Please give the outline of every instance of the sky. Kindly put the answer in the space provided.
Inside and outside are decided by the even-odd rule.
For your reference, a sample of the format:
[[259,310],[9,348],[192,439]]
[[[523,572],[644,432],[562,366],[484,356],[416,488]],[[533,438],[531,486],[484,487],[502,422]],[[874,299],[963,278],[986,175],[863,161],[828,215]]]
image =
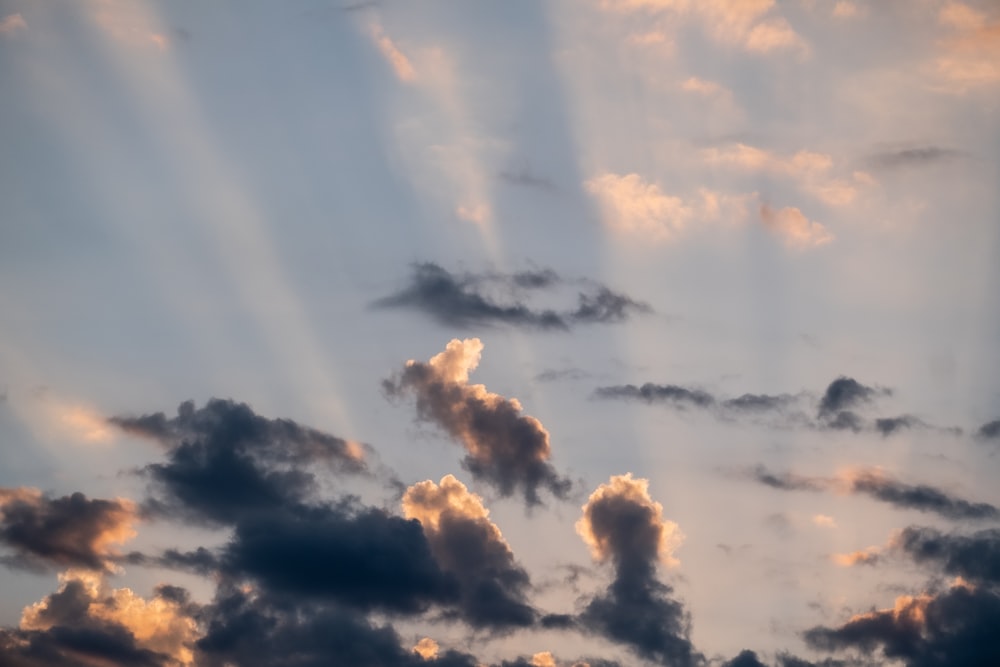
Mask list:
[[0,665],[179,666],[798,667],[1000,665],[1000,154],[1000,4],[992,0],[682,0],[169,2],[144,0],[0,1]]

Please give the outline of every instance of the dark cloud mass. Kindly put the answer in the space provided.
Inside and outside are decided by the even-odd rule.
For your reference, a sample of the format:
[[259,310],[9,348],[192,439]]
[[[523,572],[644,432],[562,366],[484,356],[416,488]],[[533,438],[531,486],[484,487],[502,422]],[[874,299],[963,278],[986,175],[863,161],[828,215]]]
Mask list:
[[548,461],[550,454],[549,435],[539,420],[522,414],[520,402],[490,392],[482,385],[469,385],[468,374],[477,367],[483,345],[479,339],[455,340],[450,341],[445,350],[426,363],[411,360],[397,377],[384,381],[383,387],[389,396],[410,395],[415,397],[418,418],[438,425],[450,436],[464,446],[467,452],[462,464],[475,477],[492,485],[506,498],[520,491],[528,505],[540,504],[539,490],[544,488],[560,499],[566,497],[571,485],[568,479],[560,476]]
[[804,632],[805,642],[815,649],[833,651],[853,649],[862,653],[900,661],[907,667],[943,667],[1000,665],[1000,598],[994,590],[956,586],[938,595],[905,596],[898,599],[893,609],[880,610],[857,615],[839,627],[816,627]]
[[878,418],[875,422],[875,427],[883,436],[887,436],[902,430],[926,426],[924,422],[917,418],[910,415],[903,415],[893,418]]
[[944,533],[934,528],[910,526],[904,529],[893,541],[893,545],[918,563],[936,565],[949,575],[961,577],[969,581],[987,584],[1000,584],[1000,530],[994,529],[979,531],[968,535]]
[[581,625],[628,647],[641,657],[661,664],[683,667],[701,664],[704,658],[694,648],[689,639],[689,618],[682,604],[672,597],[673,589],[657,578],[657,561],[671,558],[670,550],[679,538],[676,525],[662,519],[662,507],[648,496],[646,480],[636,480],[627,475],[613,477],[590,496],[577,529],[599,560],[611,560],[615,576],[607,590],[590,601],[579,616]]
[[117,500],[89,499],[80,493],[53,499],[32,488],[13,489],[0,489],[0,544],[10,550],[12,554],[0,556],[0,563],[10,566],[36,570],[64,567],[104,570],[112,567],[110,545],[123,542],[132,536],[131,524],[135,519],[135,510],[129,501]]
[[233,523],[241,517],[278,506],[299,504],[309,496],[314,486],[314,468],[358,474],[366,470],[362,446],[284,419],[270,419],[256,415],[248,405],[227,400],[213,399],[197,410],[193,402],[181,403],[176,417],[169,418],[159,413],[134,418],[118,417],[109,420],[128,432],[152,438],[167,448],[167,462],[148,465],[143,469],[162,494],[153,496],[146,504],[147,511],[159,515],[188,517],[214,523]]
[[411,307],[424,312],[442,324],[462,327],[497,324],[552,330],[566,330],[575,324],[608,323],[623,322],[633,315],[651,311],[649,306],[601,285],[578,295],[578,304],[575,309],[559,312],[549,309],[535,310],[521,300],[521,292],[550,289],[566,283],[552,270],[524,271],[510,274],[494,273],[474,273],[454,274],[432,262],[415,263],[410,279],[410,285],[398,292],[374,302],[378,307]]
[[841,376],[829,384],[820,401],[818,411],[820,418],[829,419],[842,411],[870,401],[875,396],[881,391],[873,388],[863,385],[852,378]]

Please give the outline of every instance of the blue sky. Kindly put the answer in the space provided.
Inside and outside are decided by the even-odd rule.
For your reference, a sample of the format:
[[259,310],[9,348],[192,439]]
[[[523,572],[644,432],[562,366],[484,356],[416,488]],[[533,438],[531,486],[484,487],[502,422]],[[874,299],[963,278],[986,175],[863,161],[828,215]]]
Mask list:
[[[97,1],[0,3],[0,559],[0,649],[13,664],[36,665],[26,645],[51,646],[67,664],[238,664],[261,650],[247,643],[220,650],[209,626],[227,623],[225,600],[275,621],[274,647],[312,631],[282,614],[289,604],[334,626],[392,627],[382,658],[347,658],[373,664],[663,664],[930,664],[935,643],[981,644],[927,625],[924,643],[896,653],[885,634],[852,643],[846,629],[879,612],[890,626],[954,603],[975,622],[995,623],[1000,580],[920,553],[927,541],[994,564],[1000,408],[1000,123],[1000,9],[993,2],[818,0],[603,0],[535,2],[193,3]],[[428,566],[451,582],[412,608],[378,595],[362,604],[345,592],[337,539],[326,540],[325,597],[302,602],[257,566],[248,539],[267,517],[200,496],[209,479],[243,497],[234,468],[202,469],[198,488],[177,486],[186,444],[222,448],[271,483],[288,525],[348,526],[370,535],[372,516],[429,548]],[[452,542],[442,512],[471,530],[499,563],[522,625],[468,602],[488,568]],[[62,627],[106,632],[124,642],[118,656],[81,653],[58,639]],[[637,610],[674,649],[617,631],[608,622]],[[251,441],[216,431],[244,405],[268,425]],[[68,590],[92,601],[81,619],[47,620]],[[636,574],[650,606],[628,607],[613,591]],[[201,548],[213,556],[198,567],[163,554]],[[300,664],[338,664],[334,648],[318,646]],[[154,608],[174,621],[149,630]],[[295,562],[297,541],[273,544]],[[157,585],[186,588],[185,604]],[[156,428],[136,418],[163,412]],[[983,642],[980,660],[1000,650]]]

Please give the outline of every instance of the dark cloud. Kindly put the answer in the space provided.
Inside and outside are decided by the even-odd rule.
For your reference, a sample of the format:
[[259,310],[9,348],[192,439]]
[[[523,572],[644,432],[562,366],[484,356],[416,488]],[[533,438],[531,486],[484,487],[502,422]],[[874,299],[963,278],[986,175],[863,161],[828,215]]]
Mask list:
[[284,419],[270,419],[256,415],[248,405],[227,400],[212,399],[199,409],[190,401],[181,404],[176,417],[169,418],[159,413],[134,418],[117,416],[110,421],[128,432],[152,438],[167,448],[167,462],[148,465],[143,470],[161,494],[152,496],[145,506],[150,513],[175,517],[180,516],[215,523],[233,523],[241,517],[278,506],[299,504],[309,497],[314,488],[316,470],[362,473],[366,470],[362,446]]
[[923,512],[931,512],[950,519],[986,520],[1000,517],[1000,510],[991,504],[972,502],[952,495],[936,487],[922,484],[908,484],[895,479],[878,469],[852,469],[836,477],[813,477],[800,475],[790,472],[772,472],[763,466],[758,465],[745,473],[756,481],[775,489],[793,491],[838,491],[857,494],[863,494],[902,509],[911,509]]
[[911,167],[929,166],[954,161],[965,156],[963,152],[959,150],[934,146],[917,147],[882,151],[869,156],[867,161],[873,167],[885,169],[897,169]]
[[821,426],[833,430],[848,430],[857,433],[861,431],[864,425],[861,417],[852,411],[848,410],[843,410],[828,416]]
[[566,282],[551,270],[526,271],[509,274],[495,273],[476,273],[453,274],[433,262],[414,264],[409,286],[396,293],[376,301],[375,305],[381,307],[410,307],[423,311],[444,325],[466,327],[474,325],[502,324],[549,330],[568,330],[573,324],[612,323],[625,321],[632,315],[651,311],[649,306],[599,284],[579,295],[576,309],[559,312],[549,309],[535,310],[520,299],[523,291],[552,289]]
[[913,485],[904,483],[889,477],[877,470],[859,470],[848,477],[851,490],[856,493],[862,493],[897,507],[935,513],[950,519],[993,519],[1000,516],[1000,511],[992,505],[985,503],[976,503],[955,497],[938,488],[923,484]]
[[980,439],[1000,439],[1000,419],[983,424],[978,430],[976,434]]
[[701,390],[691,389],[676,385],[659,385],[651,383],[646,383],[639,387],[632,384],[602,387],[596,388],[594,395],[599,398],[610,399],[640,400],[649,403],[669,403],[677,406],[690,405],[703,408],[715,405],[715,400],[712,395]]
[[789,472],[774,472],[770,471],[762,465],[757,465],[749,473],[752,478],[761,483],[775,489],[784,490],[822,491],[830,487],[830,479],[804,476]]
[[418,522],[390,515],[381,510],[340,504],[336,506],[300,508],[242,518],[220,560],[220,571],[231,580],[249,578],[274,595],[295,599],[335,601],[344,606],[364,611],[381,610],[412,614],[425,611],[433,604],[452,604],[459,600],[459,583],[454,577],[444,572],[434,557]]
[[377,625],[353,611],[337,607],[300,605],[292,609],[267,597],[251,596],[237,589],[221,591],[215,601],[206,611],[203,619],[208,631],[196,644],[199,667],[224,667],[228,665],[253,665],[257,667],[326,667],[330,665],[377,665],[381,667],[475,667],[479,662],[472,656],[450,650],[428,660],[404,647],[397,632],[389,625]]
[[427,538],[431,552],[442,569],[460,582],[460,600],[455,614],[470,625],[497,629],[532,626],[536,620],[536,613],[528,601],[531,582],[527,572],[519,565],[497,526],[489,520],[487,511],[478,497],[471,493],[455,477],[448,475],[441,480],[440,485],[427,481],[416,484],[409,488],[403,498],[404,515],[419,521]]
[[776,395],[758,394],[751,394],[747,393],[735,398],[722,401],[722,407],[734,410],[750,412],[760,412],[781,410],[789,406],[799,399],[798,397],[787,394]]
[[12,551],[10,555],[0,556],[0,563],[13,567],[41,570],[57,567],[72,567],[99,570],[112,569],[111,545],[121,543],[133,536],[131,526],[136,518],[134,507],[128,501],[118,500],[89,499],[80,493],[53,499],[37,490],[23,487],[15,489],[0,489],[0,544]]
[[536,175],[526,168],[522,168],[515,170],[504,170],[499,172],[498,176],[502,181],[511,185],[533,188],[548,192],[552,192],[556,189],[551,180]]
[[759,660],[756,653],[751,650],[743,650],[734,658],[723,663],[720,667],[767,667],[764,663]]
[[915,428],[926,427],[926,425],[922,420],[910,415],[903,415],[893,418],[879,418],[875,420],[875,427],[883,436],[887,436],[901,430]]
[[488,392],[483,385],[468,384],[468,373],[477,367],[483,345],[479,339],[455,340],[450,341],[445,350],[426,363],[410,360],[399,375],[382,383],[389,396],[412,395],[416,398],[417,418],[436,424],[468,450],[462,464],[477,479],[491,484],[506,498],[520,491],[528,505],[540,504],[539,489],[546,489],[559,498],[565,498],[571,486],[570,481],[559,475],[548,461],[550,457],[549,434],[537,419],[523,414],[519,401]]
[[827,419],[835,418],[843,411],[871,401],[876,395],[888,393],[887,390],[869,387],[858,382],[852,378],[841,376],[829,384],[820,401],[818,412],[820,419]]
[[579,369],[572,368],[568,369],[547,369],[536,375],[534,379],[539,382],[574,381],[584,379],[590,376],[589,372]]
[[803,633],[807,644],[816,649],[829,651],[852,650],[890,660],[898,660],[908,667],[953,667],[957,665],[1000,665],[1000,596],[993,590],[956,586],[938,595],[905,596],[897,599],[894,608],[857,615],[839,627],[815,627]]
[[579,616],[581,625],[629,648],[642,658],[677,667],[693,666],[703,662],[703,656],[696,652],[689,638],[689,618],[682,604],[672,597],[673,589],[657,578],[657,561],[671,558],[670,550],[679,538],[677,526],[662,519],[662,507],[648,496],[646,480],[636,480],[627,475],[610,478],[610,482],[602,485],[590,496],[577,529],[599,560],[610,560],[614,569],[614,578],[607,590],[590,601]]
[[969,535],[943,533],[933,528],[912,526],[904,529],[893,541],[893,546],[912,558],[916,563],[936,565],[949,575],[958,576],[973,582],[989,584],[1000,584],[1000,530],[994,529],[979,531]]

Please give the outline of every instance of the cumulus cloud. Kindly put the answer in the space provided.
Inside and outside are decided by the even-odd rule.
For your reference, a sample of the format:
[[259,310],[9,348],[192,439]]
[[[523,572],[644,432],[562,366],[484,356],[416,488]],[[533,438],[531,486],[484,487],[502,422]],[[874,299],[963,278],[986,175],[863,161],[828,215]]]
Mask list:
[[747,474],[760,483],[775,489],[790,491],[831,491],[865,495],[898,508],[934,513],[946,518],[962,520],[988,520],[1000,517],[1000,510],[991,504],[970,501],[953,495],[939,488],[924,484],[909,484],[893,478],[878,468],[857,468],[849,469],[835,477],[811,477],[788,472],[779,473],[770,471],[763,466],[757,466]]
[[633,478],[630,473],[613,477],[593,492],[583,508],[583,515],[576,525],[577,531],[589,547],[595,560],[612,563],[614,577],[606,592],[591,599],[579,617],[580,624],[614,641],[623,644],[643,658],[681,667],[698,664],[701,659],[689,640],[689,620],[682,604],[672,597],[672,588],[657,578],[657,563],[677,564],[673,553],[684,538],[676,524],[663,518],[662,507],[649,496],[647,480]]
[[984,440],[1000,439],[1000,419],[983,424],[976,432],[977,437]]
[[248,405],[220,399],[211,399],[199,409],[190,401],[181,404],[175,417],[168,418],[162,413],[133,417],[114,417],[110,421],[127,432],[153,439],[166,448],[167,462],[147,465],[143,470],[161,493],[152,497],[145,505],[152,514],[192,518],[213,523],[232,523],[242,516],[280,505],[293,505],[305,501],[315,486],[315,470],[355,473],[366,472],[365,449],[359,444],[282,419],[270,419],[257,415]]
[[484,385],[469,383],[469,373],[478,366],[483,346],[478,338],[450,341],[444,350],[425,363],[411,360],[397,377],[384,381],[383,386],[389,395],[414,395],[418,418],[436,424],[467,450],[463,465],[476,479],[491,484],[506,498],[520,492],[529,505],[540,504],[539,489],[547,490],[559,498],[564,498],[570,489],[571,481],[559,475],[549,462],[550,454],[549,434],[538,419],[522,414],[521,402],[488,391]]
[[815,649],[832,651],[852,650],[887,660],[898,660],[908,667],[943,667],[955,665],[982,665],[997,664],[1000,659],[1000,635],[994,630],[1000,623],[1000,597],[995,591],[958,584],[941,593],[898,597],[892,609],[883,609],[856,615],[842,625],[834,627],[817,626],[804,632],[805,642]]
[[808,219],[798,208],[790,207],[775,209],[763,202],[760,207],[759,213],[763,226],[770,232],[783,240],[786,246],[795,249],[806,249],[820,246],[830,243],[835,237],[820,223]]
[[558,311],[550,309],[534,309],[522,300],[526,292],[554,289],[567,283],[552,270],[531,270],[507,274],[490,272],[454,274],[434,263],[425,262],[414,265],[409,286],[374,303],[380,307],[408,307],[420,310],[446,326],[463,326],[501,324],[546,330],[567,330],[576,324],[613,323],[623,322],[636,314],[650,312],[649,306],[600,284],[587,284],[587,289],[577,293],[577,305]]
[[88,498],[80,493],[53,499],[36,489],[22,487],[11,489],[0,488],[0,544],[12,551],[12,555],[0,556],[0,562],[8,566],[39,570],[56,567],[72,567],[96,570],[110,570],[114,568],[113,559],[117,554],[111,546],[125,542],[135,536],[136,507],[132,502],[124,499],[109,500]]
[[18,629],[0,629],[0,663],[21,667],[88,665],[177,667],[193,664],[193,649],[198,629],[184,591],[175,587],[160,587],[149,601],[136,595],[129,588],[110,589],[96,573],[69,571],[61,576],[59,590],[25,609]]
[[420,521],[432,553],[444,571],[455,576],[461,585],[461,600],[458,612],[460,618],[474,626],[498,628],[533,625],[536,614],[527,601],[531,581],[526,571],[516,563],[513,553],[496,525],[489,520],[489,514],[480,497],[472,493],[452,475],[446,475],[439,483],[424,481],[411,486],[402,498],[403,516]]

